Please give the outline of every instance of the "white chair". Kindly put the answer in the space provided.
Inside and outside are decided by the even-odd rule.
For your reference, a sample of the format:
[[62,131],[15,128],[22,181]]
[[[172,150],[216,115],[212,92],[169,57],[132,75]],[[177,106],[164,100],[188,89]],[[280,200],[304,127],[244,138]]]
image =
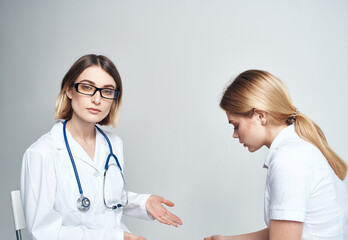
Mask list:
[[11,198],[13,214],[14,223],[16,234],[17,240],[21,240],[22,238],[21,233],[21,229],[25,229],[26,228],[26,224],[24,215],[21,201],[20,192],[21,191],[17,190],[15,191],[11,191]]

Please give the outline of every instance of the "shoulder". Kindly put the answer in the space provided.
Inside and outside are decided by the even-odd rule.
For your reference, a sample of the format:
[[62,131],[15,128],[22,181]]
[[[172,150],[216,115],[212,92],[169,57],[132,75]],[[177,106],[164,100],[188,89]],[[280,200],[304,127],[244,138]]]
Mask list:
[[[117,157],[120,161],[121,165],[123,165],[123,142],[122,140],[117,134],[110,131],[105,130],[102,130],[105,135],[106,135],[112,146],[112,148]],[[105,147],[109,147],[107,145],[107,141],[104,141],[103,139],[104,144],[106,144]]]
[[50,133],[47,133],[42,136],[29,147],[26,151],[27,152],[41,152],[41,153],[53,151],[55,149],[54,142]]
[[24,155],[24,156],[31,155],[39,156],[39,155],[43,156],[48,154],[57,152],[57,149],[62,148],[61,144],[58,144],[60,140],[61,139],[57,139],[60,135],[58,134],[57,127],[58,129],[60,123],[56,123],[51,130],[51,131],[43,135],[30,146],[26,151]]
[[25,152],[23,156],[22,163],[22,169],[27,169],[25,170],[31,172],[31,175],[35,175],[38,177],[40,176],[39,172],[43,169],[45,169],[53,167],[56,157],[58,152],[54,146],[53,140],[49,133],[42,136],[29,147]]
[[318,164],[318,160],[325,160],[325,158],[317,147],[310,143],[298,137],[298,138],[285,141],[275,149],[273,149],[270,161],[270,167],[283,167],[289,170],[289,169],[293,168],[297,169],[302,168],[310,168]]
[[112,144],[112,145],[116,146],[117,145],[123,146],[123,142],[121,138],[115,133],[107,130],[103,130],[102,128],[103,133],[105,133],[108,138]]

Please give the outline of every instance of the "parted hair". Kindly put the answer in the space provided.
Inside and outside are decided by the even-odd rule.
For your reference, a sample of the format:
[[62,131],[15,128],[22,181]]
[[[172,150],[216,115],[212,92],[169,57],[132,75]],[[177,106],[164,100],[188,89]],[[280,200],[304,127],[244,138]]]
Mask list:
[[122,82],[118,71],[116,67],[110,59],[102,55],[89,54],[83,56],[76,61],[69,70],[64,77],[61,84],[61,89],[56,101],[56,106],[54,115],[56,119],[60,119],[71,120],[73,111],[71,104],[71,99],[69,99],[66,93],[68,89],[72,88],[75,82],[78,77],[83,71],[89,67],[94,66],[99,66],[111,76],[114,80],[116,84],[116,88],[120,93],[118,99],[114,101],[111,107],[109,114],[101,121],[97,124],[104,125],[108,125],[112,124],[115,128],[119,118],[121,102],[122,102]]
[[293,104],[287,89],[284,83],[276,77],[266,71],[258,70],[247,70],[236,77],[232,83],[226,88],[220,102],[220,107],[227,112],[244,116],[251,116],[255,109],[259,109],[268,113],[268,121],[278,125],[287,124],[294,124],[296,133],[303,139],[315,145],[323,154],[338,177],[342,180],[346,177],[347,171],[347,165],[329,146],[322,130],[310,119],[305,115],[299,112]]

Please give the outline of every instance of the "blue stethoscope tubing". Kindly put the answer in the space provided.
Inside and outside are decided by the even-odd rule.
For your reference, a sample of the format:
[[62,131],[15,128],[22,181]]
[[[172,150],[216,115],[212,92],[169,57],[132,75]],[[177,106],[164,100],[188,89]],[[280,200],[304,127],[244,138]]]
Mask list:
[[[80,180],[78,173],[72,153],[68,142],[66,131],[66,125],[68,121],[69,120],[65,120],[63,124],[63,134],[66,147],[70,158],[75,175],[76,181],[78,185],[80,195],[81,195],[79,199],[77,201],[77,208],[81,211],[86,211],[89,209],[90,205],[90,200],[86,197],[83,194],[83,192]],[[109,207],[106,203],[105,198],[105,179],[106,173],[109,167],[109,162],[111,157],[113,157],[120,171],[123,180],[124,186],[126,193],[126,206],[128,203],[128,192],[127,190],[122,168],[119,162],[117,157],[113,152],[111,143],[109,139],[105,133],[97,126],[95,125],[96,129],[101,133],[107,142],[108,144],[110,153],[108,154],[104,168],[103,194],[104,204],[110,209],[116,209],[125,206],[121,204],[120,203],[114,206]]]

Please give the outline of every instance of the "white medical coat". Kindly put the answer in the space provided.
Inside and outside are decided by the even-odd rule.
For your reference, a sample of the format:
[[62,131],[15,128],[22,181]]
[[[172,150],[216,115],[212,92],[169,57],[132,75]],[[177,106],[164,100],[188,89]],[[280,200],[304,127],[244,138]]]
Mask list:
[[[30,238],[42,240],[51,239],[87,239],[120,240],[124,239],[123,231],[128,231],[121,221],[122,214],[149,220],[154,219],[146,211],[145,204],[150,195],[129,192],[129,204],[124,208],[113,210],[106,208],[103,201],[103,178],[105,161],[110,151],[107,142],[100,132],[96,130],[96,144],[94,160],[92,160],[79,144],[74,140],[67,130],[67,136],[85,196],[90,199],[91,205],[88,211],[82,212],[77,209],[76,202],[80,196],[74,172],[65,144],[63,136],[63,122],[58,122],[53,127],[50,132],[44,135],[28,148],[23,157],[21,180],[21,193],[23,206]],[[111,204],[125,201],[125,193],[121,176],[114,168],[113,174],[108,174],[105,193],[107,201]],[[124,164],[122,140],[113,133],[105,132],[111,141],[114,153],[118,158],[122,168]],[[116,163],[112,157],[109,163]]]

